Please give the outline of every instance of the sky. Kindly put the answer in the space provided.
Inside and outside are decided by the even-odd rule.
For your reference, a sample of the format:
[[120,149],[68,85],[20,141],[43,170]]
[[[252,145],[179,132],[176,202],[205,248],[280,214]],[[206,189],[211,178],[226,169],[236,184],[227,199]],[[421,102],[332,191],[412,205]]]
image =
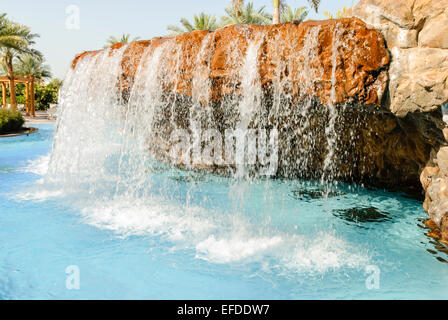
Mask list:
[[[7,13],[8,18],[19,23],[29,26],[33,32],[40,35],[34,47],[42,52],[46,59],[46,64],[50,65],[54,77],[63,79],[75,55],[84,51],[99,49],[103,47],[107,39],[112,35],[119,37],[125,33],[129,33],[132,37],[138,36],[142,39],[150,39],[156,36],[164,36],[170,34],[166,29],[167,25],[178,25],[181,18],[185,17],[191,21],[194,14],[203,12],[221,17],[224,13],[224,8],[231,1],[227,0],[116,0],[19,0],[12,1],[1,0],[0,12]],[[322,11],[325,10],[333,13],[344,6],[351,6],[353,0],[321,0],[319,15],[311,10],[307,19],[324,19]],[[266,11],[272,13],[272,0],[252,0],[257,8],[266,5]],[[287,0],[286,2],[293,7],[308,6],[308,2],[304,0]],[[355,0],[355,4],[359,1]]]

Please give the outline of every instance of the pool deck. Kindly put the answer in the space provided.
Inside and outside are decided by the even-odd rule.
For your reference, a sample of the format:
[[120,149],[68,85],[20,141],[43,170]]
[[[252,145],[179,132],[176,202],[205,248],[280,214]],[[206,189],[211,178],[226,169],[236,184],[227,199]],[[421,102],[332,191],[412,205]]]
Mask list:
[[55,119],[51,119],[47,113],[48,112],[42,111],[36,111],[36,115],[34,118],[29,116],[24,116],[25,121],[25,125],[29,124],[44,123],[54,123],[55,121]]

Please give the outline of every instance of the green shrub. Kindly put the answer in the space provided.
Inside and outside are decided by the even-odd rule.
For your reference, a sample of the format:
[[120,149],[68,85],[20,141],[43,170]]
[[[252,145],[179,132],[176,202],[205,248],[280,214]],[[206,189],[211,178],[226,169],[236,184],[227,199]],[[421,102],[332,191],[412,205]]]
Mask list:
[[22,127],[25,121],[24,120],[22,115],[19,111],[15,111],[7,109],[0,109],[0,134],[10,133],[19,131]]
[[[35,89],[35,106],[36,110],[47,110],[51,104],[58,104],[58,98],[59,90],[62,84],[62,83],[59,79],[55,79],[47,84],[37,83],[34,85]],[[26,104],[25,90],[25,86],[21,83],[16,85],[16,104]],[[7,91],[7,102],[10,103],[9,89]]]
[[45,110],[49,108],[50,104],[57,104],[58,100],[58,95],[61,84],[59,80],[56,79],[51,82],[45,85],[36,84],[35,89],[35,96],[36,110]]
[[25,91],[25,85],[21,83],[20,84],[16,84],[16,103],[19,104],[26,104]]

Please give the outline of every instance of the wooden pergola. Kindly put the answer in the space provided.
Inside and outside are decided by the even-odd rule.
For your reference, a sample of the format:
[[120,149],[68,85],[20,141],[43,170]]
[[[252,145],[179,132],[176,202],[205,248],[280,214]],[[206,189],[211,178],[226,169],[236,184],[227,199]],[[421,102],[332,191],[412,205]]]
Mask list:
[[[7,86],[15,85],[15,83],[21,83],[25,84],[26,111],[26,115],[29,116],[35,117],[35,107],[34,88],[34,84],[37,80],[34,77],[34,75],[30,75],[24,77],[16,76],[12,79],[8,76],[0,76],[0,81],[2,89],[2,105],[5,109],[7,106],[6,92]],[[12,108],[15,109],[17,105],[11,105]],[[11,94],[11,89],[10,92]]]

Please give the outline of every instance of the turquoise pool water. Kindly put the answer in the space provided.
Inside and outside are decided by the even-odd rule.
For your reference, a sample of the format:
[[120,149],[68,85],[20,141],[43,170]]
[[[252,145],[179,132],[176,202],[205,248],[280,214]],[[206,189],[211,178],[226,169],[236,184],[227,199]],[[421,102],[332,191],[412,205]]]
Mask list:
[[[37,133],[26,136],[0,139],[0,299],[288,299],[429,299],[448,298],[448,249],[426,236],[421,220],[427,218],[420,202],[397,193],[367,190],[359,186],[340,185],[323,198],[321,185],[297,181],[261,180],[249,182],[175,170],[152,163],[151,188],[122,189],[116,182],[127,178],[112,176],[119,159],[110,155],[107,160],[108,165],[96,176],[79,174],[80,183],[75,185],[59,184],[45,176],[50,157],[54,128],[52,124],[41,124]],[[69,285],[77,274],[80,287]]]

